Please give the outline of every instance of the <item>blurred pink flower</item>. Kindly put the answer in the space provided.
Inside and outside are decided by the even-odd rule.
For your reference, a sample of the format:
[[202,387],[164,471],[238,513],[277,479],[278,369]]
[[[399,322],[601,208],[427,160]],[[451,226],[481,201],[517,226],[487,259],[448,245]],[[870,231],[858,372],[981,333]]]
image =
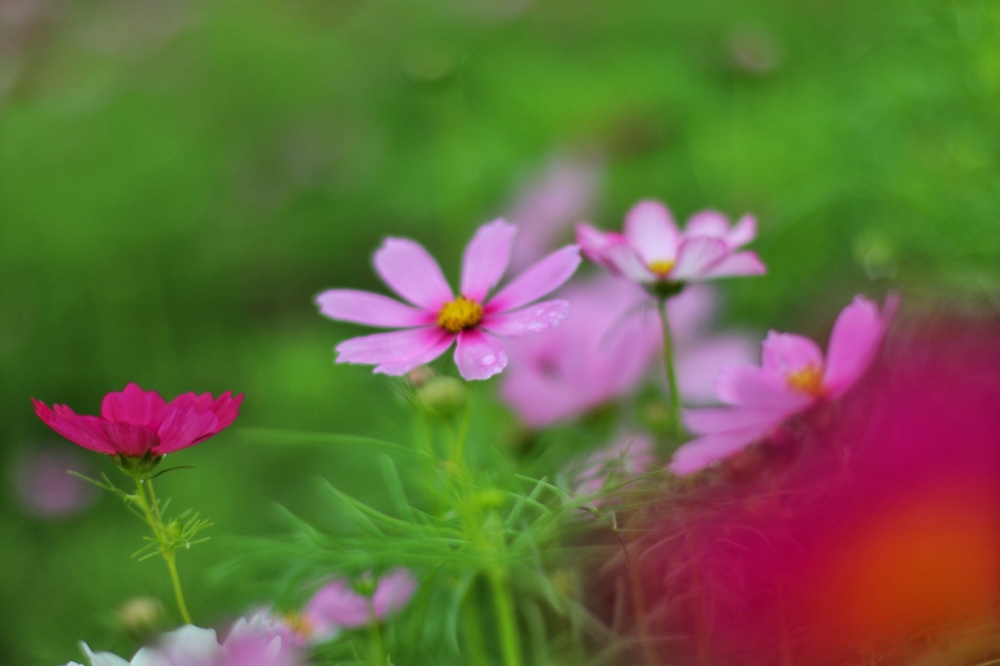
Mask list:
[[228,391],[215,400],[210,394],[184,393],[168,403],[155,391],[144,391],[134,383],[129,383],[122,392],[113,392],[106,395],[102,403],[101,417],[77,415],[67,405],[54,405],[51,409],[39,400],[33,399],[36,414],[56,432],[75,444],[96,452],[129,457],[160,456],[188,447],[208,439],[230,425],[236,419],[243,395],[234,397]]
[[[512,341],[508,349],[511,363],[500,387],[501,394],[525,423],[533,427],[543,427],[560,420],[577,417],[632,390],[661,349],[662,333],[656,315],[644,306],[649,297],[635,284],[599,275],[590,281],[566,288],[561,294],[573,304],[573,315],[558,328],[544,335]],[[714,308],[714,297],[710,287],[692,286],[668,302],[668,308],[676,346],[680,389],[685,400],[701,404],[712,400],[711,383],[718,371],[732,364],[753,362],[753,344],[741,335],[711,336],[706,333]]]
[[[163,635],[152,645],[140,649],[129,662],[111,653],[94,653],[85,643],[81,645],[92,666],[298,666],[305,663],[301,650],[296,644],[288,627],[257,614],[249,619],[242,618],[233,625],[225,640],[220,644],[215,631],[188,625]],[[73,666],[73,661],[66,666]]]
[[491,334],[515,337],[543,331],[559,324],[568,315],[567,301],[553,300],[527,305],[559,287],[574,273],[580,261],[578,247],[569,245],[543,258],[487,300],[487,296],[502,278],[509,260],[516,227],[500,219],[480,227],[464,252],[460,294],[454,295],[443,277],[440,267],[421,245],[408,239],[388,238],[374,255],[375,270],[392,290],[418,307],[412,307],[375,293],[339,289],[322,292],[315,300],[322,314],[333,319],[404,330],[354,338],[337,345],[338,362],[375,364],[375,372],[399,376],[442,355],[457,339],[455,361],[462,376],[468,380],[486,379],[502,371],[508,362],[504,344]]
[[376,620],[383,620],[399,611],[407,605],[418,587],[418,581],[410,571],[396,568],[387,572],[377,579],[371,598],[356,591],[348,579],[339,579],[332,581],[316,592],[303,611],[302,619],[311,632],[313,640],[323,640],[323,636],[335,635],[341,628],[349,629],[365,626],[371,623],[373,612]]
[[647,436],[640,434],[621,435],[614,444],[591,455],[584,462],[584,468],[575,478],[574,490],[578,495],[589,496],[599,493],[608,482],[621,482],[641,474],[655,462],[652,440]]
[[876,355],[898,303],[896,295],[889,295],[881,313],[875,303],[859,296],[840,313],[832,329],[826,359],[815,342],[802,336],[771,331],[762,345],[762,367],[737,366],[724,370],[716,381],[717,396],[728,407],[687,410],[684,423],[690,431],[702,436],[682,446],[675,453],[669,469],[678,474],[689,474],[730,456],[762,437],[792,415],[806,410],[820,400],[835,398],[847,391],[865,372]]
[[32,452],[14,463],[13,483],[19,498],[26,511],[38,517],[53,518],[71,515],[83,510],[93,502],[96,489],[85,481],[68,473],[70,470],[85,474],[89,472],[89,466],[82,456],[70,450],[52,449]]
[[591,209],[599,192],[602,168],[596,159],[587,160],[558,157],[551,160],[541,173],[525,185],[511,205],[508,219],[518,227],[518,234],[514,242],[511,259],[511,270],[520,270],[536,261],[557,244],[561,237]]
[[763,274],[766,269],[753,252],[737,252],[738,248],[752,241],[756,235],[756,222],[752,216],[745,215],[731,229],[727,217],[715,211],[704,211],[691,216],[683,233],[679,230],[669,210],[661,202],[640,201],[626,215],[623,233],[600,231],[586,224],[578,225],[577,240],[585,256],[615,275],[622,276],[641,284],[700,281],[732,276]]

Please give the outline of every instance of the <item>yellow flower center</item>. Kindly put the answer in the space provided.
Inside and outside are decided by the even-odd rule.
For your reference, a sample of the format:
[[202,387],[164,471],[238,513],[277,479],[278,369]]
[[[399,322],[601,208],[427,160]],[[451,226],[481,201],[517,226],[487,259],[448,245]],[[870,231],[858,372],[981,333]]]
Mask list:
[[297,613],[293,612],[283,614],[283,618],[286,623],[295,633],[304,638],[308,638],[313,634],[314,628],[308,619]]
[[667,276],[673,268],[676,262],[672,260],[661,259],[653,261],[648,264],[648,269],[660,278],[666,278]]
[[479,303],[463,296],[458,296],[455,300],[445,303],[438,314],[437,322],[440,327],[451,333],[456,333],[476,327],[481,321],[483,317],[483,308]]
[[822,396],[826,389],[822,386],[823,368],[809,365],[804,368],[786,375],[786,382],[788,386],[794,390],[817,397]]

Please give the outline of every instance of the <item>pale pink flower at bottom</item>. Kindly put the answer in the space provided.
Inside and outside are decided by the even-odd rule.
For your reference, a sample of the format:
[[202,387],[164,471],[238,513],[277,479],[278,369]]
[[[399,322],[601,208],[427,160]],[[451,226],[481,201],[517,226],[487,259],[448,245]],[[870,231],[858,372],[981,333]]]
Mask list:
[[880,313],[876,304],[860,296],[839,315],[832,330],[826,356],[812,340],[798,335],[771,331],[762,343],[762,367],[736,366],[721,372],[716,382],[717,396],[727,407],[686,410],[685,425],[692,432],[700,436],[682,446],[675,453],[669,469],[678,474],[690,474],[731,456],[769,433],[789,417],[808,409],[820,401],[839,397],[858,381],[873,361],[898,304],[898,296],[890,293]]
[[375,364],[374,372],[400,376],[443,355],[455,342],[455,362],[463,379],[484,380],[502,371],[508,362],[504,344],[498,337],[517,337],[541,332],[558,325],[569,314],[566,300],[535,301],[561,286],[574,273],[580,262],[579,249],[570,245],[547,255],[490,297],[506,271],[516,228],[501,219],[481,227],[467,246],[463,257],[460,293],[454,294],[445,280],[438,264],[422,246],[408,239],[388,238],[374,256],[375,269],[388,286],[416,308],[374,293],[341,289],[324,291],[315,300],[322,314],[332,319],[401,330],[349,339],[337,346],[338,363]]
[[396,568],[387,572],[377,580],[373,594],[370,598],[358,593],[348,579],[337,579],[322,587],[307,604],[302,614],[303,621],[313,634],[313,638],[333,635],[341,628],[355,628],[369,625],[374,620],[381,621],[401,610],[408,604],[418,586],[417,580],[409,570]]

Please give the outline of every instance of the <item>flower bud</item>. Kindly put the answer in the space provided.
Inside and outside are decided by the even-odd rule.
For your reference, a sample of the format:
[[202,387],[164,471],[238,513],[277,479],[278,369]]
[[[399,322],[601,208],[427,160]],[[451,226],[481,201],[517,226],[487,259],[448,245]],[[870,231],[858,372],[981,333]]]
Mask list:
[[116,612],[116,619],[121,628],[131,637],[138,642],[143,643],[156,634],[164,627],[166,614],[164,606],[158,599],[151,597],[135,597],[128,600],[119,607]]
[[422,386],[417,391],[417,398],[420,405],[430,413],[442,417],[448,417],[453,415],[463,407],[467,398],[467,388],[463,382],[453,377],[435,377]]

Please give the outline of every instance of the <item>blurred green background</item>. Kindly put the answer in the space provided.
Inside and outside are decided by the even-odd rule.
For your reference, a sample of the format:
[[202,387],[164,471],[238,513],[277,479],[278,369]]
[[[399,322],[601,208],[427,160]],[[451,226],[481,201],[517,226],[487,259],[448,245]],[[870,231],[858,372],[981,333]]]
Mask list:
[[[75,641],[131,654],[132,645],[116,624],[114,609],[134,595],[171,596],[162,563],[130,561],[144,528],[107,495],[83,511],[59,519],[34,516],[16,492],[26,461],[39,451],[71,451],[31,413],[30,396],[96,414],[102,395],[133,381],[171,397],[186,390],[246,393],[237,426],[174,461],[199,468],[165,476],[159,492],[176,497],[175,508],[197,507],[216,521],[215,539],[179,559],[196,617],[220,618],[268,595],[232,582],[216,586],[205,569],[230,557],[224,534],[256,534],[281,529],[273,503],[308,512],[318,473],[360,497],[370,492],[369,456],[348,447],[289,447],[262,443],[239,428],[279,428],[406,437],[406,414],[387,381],[363,367],[333,367],[332,345],[361,330],[317,317],[312,296],[332,286],[381,290],[368,259],[383,235],[418,237],[454,277],[461,249],[476,226],[510,209],[518,191],[558,156],[602,165],[602,190],[589,219],[602,227],[617,227],[626,208],[641,196],[664,199],[680,217],[704,207],[758,215],[761,233],[755,247],[769,267],[768,278],[727,283],[727,321],[746,327],[820,332],[855,292],[878,295],[893,281],[904,288],[910,303],[940,300],[992,308],[1000,288],[1000,3],[975,0],[715,0],[705,3],[640,0],[128,0],[118,1],[0,0],[0,458],[4,491],[0,497],[0,663],[49,666],[78,657]],[[115,470],[97,454],[83,457],[93,474]]]

